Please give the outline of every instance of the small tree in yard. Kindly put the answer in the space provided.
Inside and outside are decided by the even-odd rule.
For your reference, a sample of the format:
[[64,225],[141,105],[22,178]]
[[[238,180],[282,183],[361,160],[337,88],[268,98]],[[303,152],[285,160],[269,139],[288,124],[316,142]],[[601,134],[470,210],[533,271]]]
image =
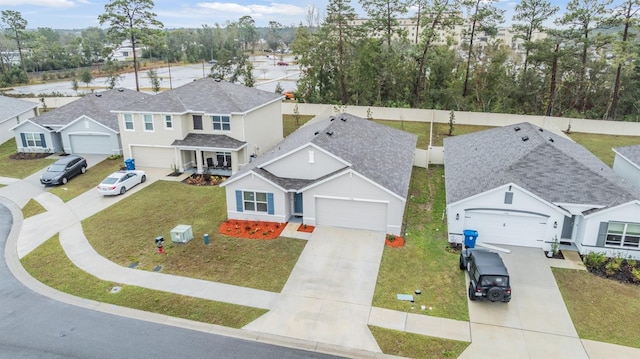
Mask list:
[[86,83],[86,87],[89,87],[89,85],[93,79],[93,76],[90,70],[88,69],[84,69],[80,74],[80,78],[81,82]]
[[295,123],[296,127],[299,127],[299,123],[300,115],[299,110],[297,102],[293,110]]
[[160,84],[161,80],[158,76],[156,71],[152,69],[147,70],[147,75],[151,81],[151,85],[154,92],[157,93],[159,92],[161,88]]
[[283,90],[284,90],[280,83],[278,82],[277,84],[274,92],[280,94],[282,94]]
[[74,78],[72,81],[72,88],[76,93],[77,96],[77,93],[79,86],[78,80]]
[[455,115],[453,110],[450,111],[449,120],[449,126],[448,135],[451,136],[452,136],[454,131]]

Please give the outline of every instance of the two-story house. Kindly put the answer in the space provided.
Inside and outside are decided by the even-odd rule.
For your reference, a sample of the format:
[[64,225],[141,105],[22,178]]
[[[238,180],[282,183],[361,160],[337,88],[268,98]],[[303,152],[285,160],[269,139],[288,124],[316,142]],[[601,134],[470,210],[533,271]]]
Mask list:
[[198,173],[209,172],[213,174],[230,176],[263,152],[268,150],[282,139],[283,131],[281,105],[282,95],[209,78],[197,80],[175,89],[158,94],[147,99],[114,109],[118,116],[124,157],[135,159],[136,166],[174,169],[181,171],[193,170]]

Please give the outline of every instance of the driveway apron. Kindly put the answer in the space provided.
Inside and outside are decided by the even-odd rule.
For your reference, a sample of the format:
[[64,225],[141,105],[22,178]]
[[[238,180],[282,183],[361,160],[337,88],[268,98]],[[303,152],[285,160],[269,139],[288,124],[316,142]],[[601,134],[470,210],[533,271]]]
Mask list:
[[472,343],[460,358],[498,357],[511,358],[517,357],[526,358],[561,357],[572,358],[584,358],[588,357],[574,327],[544,253],[538,248],[502,246],[512,251],[508,254],[499,253],[509,271],[513,296],[510,303],[482,301],[469,301],[469,312],[471,325]]
[[272,310],[243,328],[249,330],[377,352],[381,352],[367,325],[381,258],[384,247],[384,233],[379,232],[330,227],[317,227],[302,253]]

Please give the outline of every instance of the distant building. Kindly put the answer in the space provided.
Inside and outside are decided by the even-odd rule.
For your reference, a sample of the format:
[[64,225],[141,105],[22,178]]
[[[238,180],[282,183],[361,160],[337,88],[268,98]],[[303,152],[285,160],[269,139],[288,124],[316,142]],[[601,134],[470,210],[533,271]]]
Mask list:
[[[117,48],[112,51],[109,57],[115,61],[133,61],[133,48],[130,40],[124,40]],[[136,56],[139,58],[142,54],[143,46],[138,46],[140,47],[136,47]]]

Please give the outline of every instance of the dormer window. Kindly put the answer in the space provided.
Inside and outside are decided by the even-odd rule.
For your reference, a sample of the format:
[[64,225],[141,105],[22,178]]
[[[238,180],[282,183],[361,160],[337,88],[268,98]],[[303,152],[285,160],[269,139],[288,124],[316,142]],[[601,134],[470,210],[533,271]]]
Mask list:
[[213,127],[214,131],[230,131],[230,116],[222,115],[213,115],[212,118]]

